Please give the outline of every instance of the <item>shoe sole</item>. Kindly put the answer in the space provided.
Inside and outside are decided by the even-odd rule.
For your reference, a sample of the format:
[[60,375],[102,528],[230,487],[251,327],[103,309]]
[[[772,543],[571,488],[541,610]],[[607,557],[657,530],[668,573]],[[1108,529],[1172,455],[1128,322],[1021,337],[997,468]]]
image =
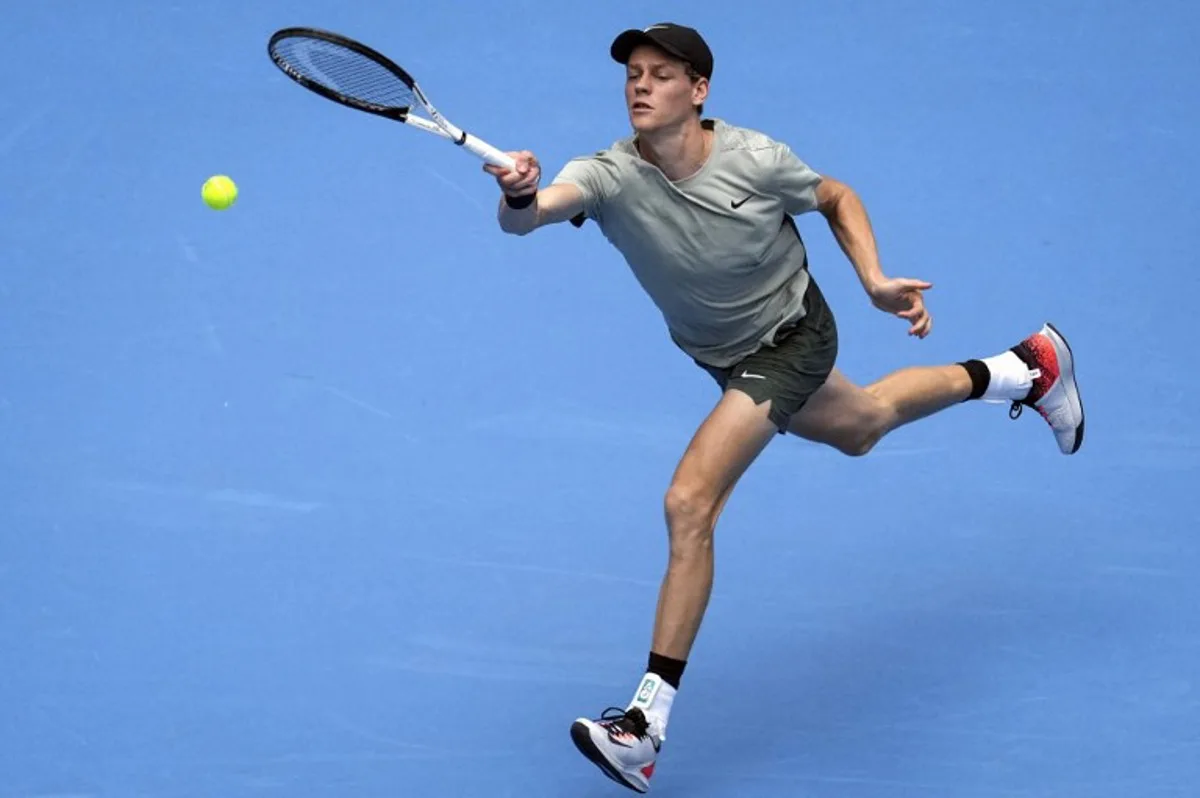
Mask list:
[[1075,374],[1075,368],[1073,352],[1065,336],[1052,324],[1047,321],[1046,326],[1052,334],[1055,347],[1060,353],[1065,352],[1065,358],[1059,357],[1059,376],[1065,386],[1068,402],[1079,419],[1079,423],[1075,431],[1075,437],[1072,448],[1064,454],[1074,454],[1079,450],[1083,442],[1085,422],[1085,416]]
[[607,759],[592,739],[590,729],[584,724],[576,722],[572,726],[570,732],[572,740],[578,750],[610,779],[623,786],[638,793],[644,793],[648,791],[627,780]]

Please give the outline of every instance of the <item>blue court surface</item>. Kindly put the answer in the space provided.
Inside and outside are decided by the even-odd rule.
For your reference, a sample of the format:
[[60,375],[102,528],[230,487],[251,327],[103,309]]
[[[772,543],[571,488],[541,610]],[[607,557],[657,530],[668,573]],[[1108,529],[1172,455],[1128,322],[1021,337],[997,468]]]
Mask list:
[[[0,798],[320,798],[624,796],[570,745],[569,722],[628,702],[643,670],[666,546],[661,497],[684,445],[718,396],[710,379],[670,344],[660,317],[593,224],[505,237],[494,221],[498,190],[476,160],[433,137],[326,102],[290,83],[266,58],[266,40],[277,27],[315,24],[365,40],[412,69],[441,111],[500,148],[535,150],[549,172],[626,134],[621,68],[607,57],[616,32],[668,19],[698,26],[717,54],[708,114],[765,131],[864,196],[889,274],[930,279],[934,333],[922,342],[869,304],[820,216],[800,218],[815,273],[839,317],[843,371],[863,383],[901,367],[994,355],[1051,319],[1072,341],[1089,421],[1083,450],[1064,458],[1036,413],[1011,421],[1003,405],[967,404],[896,432],[863,459],[790,438],[775,440],[735,492],[717,532],[717,589],[678,697],[651,794],[741,798],[1174,798],[1200,794],[1200,433],[1196,347],[1199,13],[1194,2],[994,2],[516,3],[178,2],[10,3],[0,133]],[[238,205],[220,214],[200,203],[200,183],[220,172],[239,182]]]

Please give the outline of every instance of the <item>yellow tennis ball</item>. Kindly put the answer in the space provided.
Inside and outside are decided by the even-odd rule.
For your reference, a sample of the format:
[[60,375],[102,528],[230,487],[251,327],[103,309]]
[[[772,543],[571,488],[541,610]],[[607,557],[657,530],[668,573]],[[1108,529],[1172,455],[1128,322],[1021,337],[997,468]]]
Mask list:
[[204,182],[202,189],[202,197],[205,203],[212,209],[223,210],[233,205],[238,195],[238,189],[232,179],[224,175],[215,175]]

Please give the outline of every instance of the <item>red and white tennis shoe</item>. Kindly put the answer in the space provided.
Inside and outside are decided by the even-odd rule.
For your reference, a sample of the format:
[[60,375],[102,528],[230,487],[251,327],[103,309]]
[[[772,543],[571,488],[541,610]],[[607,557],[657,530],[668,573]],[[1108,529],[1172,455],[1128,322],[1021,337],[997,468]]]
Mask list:
[[661,747],[661,740],[652,730],[640,708],[633,707],[625,710],[614,708],[607,709],[597,721],[579,717],[571,726],[571,737],[577,748],[607,776],[619,784],[640,793],[648,792],[658,753]]
[[1032,384],[1024,398],[1012,400],[1010,415],[1014,419],[1020,416],[1023,406],[1033,407],[1050,426],[1063,454],[1073,454],[1079,450],[1084,437],[1084,413],[1077,382],[1073,353],[1064,336],[1050,323],[1046,323],[1041,329],[1010,350],[1027,365]]

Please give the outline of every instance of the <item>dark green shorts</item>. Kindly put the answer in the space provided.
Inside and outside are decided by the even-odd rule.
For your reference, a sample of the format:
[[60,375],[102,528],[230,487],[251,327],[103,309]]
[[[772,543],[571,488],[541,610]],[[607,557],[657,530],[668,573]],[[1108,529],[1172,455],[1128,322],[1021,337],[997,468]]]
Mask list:
[[736,389],[747,394],[758,404],[770,399],[771,405],[769,416],[781,434],[786,432],[791,418],[825,382],[834,367],[838,349],[838,337],[834,317],[812,275],[805,296],[806,315],[794,325],[781,329],[772,345],[763,347],[730,367],[720,368],[696,362],[713,376],[722,390]]

